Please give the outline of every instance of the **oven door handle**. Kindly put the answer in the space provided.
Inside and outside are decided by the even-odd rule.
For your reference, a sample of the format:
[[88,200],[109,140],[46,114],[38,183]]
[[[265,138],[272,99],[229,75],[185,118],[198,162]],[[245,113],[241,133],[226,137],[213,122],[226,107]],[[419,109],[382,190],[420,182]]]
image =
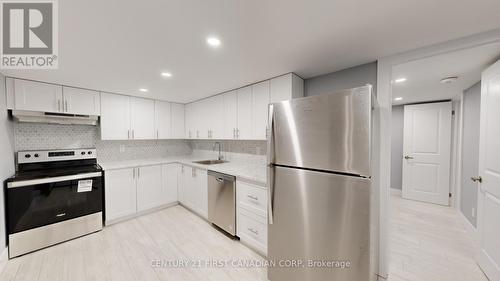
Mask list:
[[21,181],[8,182],[7,184],[7,188],[13,188],[20,187],[29,186],[48,183],[62,182],[63,181],[74,180],[90,178],[98,177],[102,176],[102,172],[95,172],[91,173],[88,173],[72,175],[64,176],[52,177],[29,180]]

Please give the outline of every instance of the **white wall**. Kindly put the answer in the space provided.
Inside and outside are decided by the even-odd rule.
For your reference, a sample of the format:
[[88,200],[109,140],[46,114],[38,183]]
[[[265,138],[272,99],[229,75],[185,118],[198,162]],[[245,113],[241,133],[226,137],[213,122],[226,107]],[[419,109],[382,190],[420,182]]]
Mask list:
[[392,125],[391,154],[391,177],[390,188],[402,190],[402,172],[403,150],[404,119],[404,106],[400,105],[401,106],[392,106]]
[[[13,175],[15,171],[14,160],[14,140],[12,122],[8,120],[8,117],[6,105],[5,82],[5,77],[0,74],[0,178],[2,185],[5,179]],[[6,244],[5,229],[5,211],[4,193],[2,187],[2,192],[0,192],[0,254],[4,249]]]

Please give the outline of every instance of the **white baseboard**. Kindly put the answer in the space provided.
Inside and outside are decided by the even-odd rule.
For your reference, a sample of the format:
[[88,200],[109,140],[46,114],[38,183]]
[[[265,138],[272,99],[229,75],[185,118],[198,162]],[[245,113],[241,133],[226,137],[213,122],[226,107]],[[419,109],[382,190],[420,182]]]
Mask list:
[[457,209],[458,214],[461,219],[462,224],[469,235],[471,237],[472,237],[476,245],[478,244],[478,234],[477,230],[469,221],[460,210]]
[[391,188],[390,189],[390,195],[401,196],[402,196],[402,191],[401,189]]

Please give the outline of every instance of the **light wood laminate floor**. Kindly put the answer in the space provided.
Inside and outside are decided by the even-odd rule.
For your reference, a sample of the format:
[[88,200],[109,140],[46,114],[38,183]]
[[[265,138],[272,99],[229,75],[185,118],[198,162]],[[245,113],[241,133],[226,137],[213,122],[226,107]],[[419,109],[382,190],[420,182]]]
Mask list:
[[[70,241],[5,262],[0,276],[0,281],[15,280],[48,280],[52,281],[105,280],[131,281],[162,280],[266,280],[266,270],[262,268],[219,267],[213,266],[206,268],[176,267],[156,267],[152,265],[153,261],[160,260],[168,261],[185,260],[255,261],[262,262],[263,258],[237,241],[231,240],[204,221],[179,205],[107,227],[103,231]],[[473,240],[466,233],[455,210],[451,208],[405,200],[393,195],[391,199],[390,260],[390,281],[487,281],[474,260]]]
[[474,260],[475,254],[474,242],[463,226],[461,218],[456,209],[448,207],[408,200],[403,199],[398,196],[391,196],[391,209],[389,237],[389,259],[390,263],[389,274],[389,281],[488,281]]

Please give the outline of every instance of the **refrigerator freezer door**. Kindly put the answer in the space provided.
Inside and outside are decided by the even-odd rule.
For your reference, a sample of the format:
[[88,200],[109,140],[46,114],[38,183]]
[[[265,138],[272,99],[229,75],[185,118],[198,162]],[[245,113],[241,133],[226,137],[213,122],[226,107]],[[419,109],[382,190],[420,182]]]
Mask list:
[[337,93],[290,100],[273,104],[273,115],[270,120],[273,130],[270,140],[274,140],[273,147],[274,153],[272,157],[275,164],[296,167],[302,167],[330,171],[334,171],[369,176],[370,171],[371,86],[357,88],[343,91]]
[[[275,262],[276,266],[268,268],[268,280],[273,281],[329,281],[333,280],[342,281],[359,281],[370,280],[375,275],[370,272],[370,183],[369,179],[292,168],[274,167],[275,171],[273,197],[274,223],[269,225],[268,240],[268,258],[270,262]],[[303,267],[291,267],[283,261],[294,260],[302,262]],[[350,267],[341,268],[336,262],[350,262]],[[310,266],[309,261],[316,261],[315,266]],[[320,262],[332,262],[328,264]]]

